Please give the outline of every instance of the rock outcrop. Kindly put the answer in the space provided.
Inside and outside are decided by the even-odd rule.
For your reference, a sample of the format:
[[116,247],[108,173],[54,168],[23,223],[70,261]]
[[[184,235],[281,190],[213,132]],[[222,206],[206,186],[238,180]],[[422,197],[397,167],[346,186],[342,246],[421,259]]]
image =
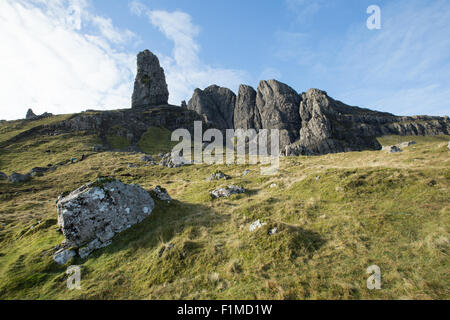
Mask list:
[[188,109],[194,111],[203,116],[205,122],[212,125],[219,130],[232,129],[234,128],[234,111],[236,100],[236,95],[229,89],[217,86],[218,85],[213,85],[206,88],[205,90],[195,89],[194,93],[188,104]]
[[302,94],[299,111],[301,120],[300,139],[295,145],[299,148],[301,154],[323,154],[340,152],[370,150],[378,150],[382,148],[375,136],[365,134],[365,132],[352,121],[346,121],[345,115],[350,114],[361,114],[365,113],[364,109],[357,109],[343,104],[328,97],[327,93],[323,91],[315,89],[311,89],[307,92]]
[[134,86],[134,91],[132,97],[132,108],[147,107],[163,105],[167,105],[169,94],[163,68],[160,65],[159,60],[156,55],[147,50],[139,53],[137,57],[137,73]]
[[282,147],[298,140],[301,123],[299,112],[300,97],[295,90],[287,85],[275,80],[270,80],[266,81],[261,81],[258,87],[256,99],[256,107],[259,113],[261,120],[261,125],[262,129],[280,129],[280,146]]
[[44,113],[40,115],[36,115],[31,108],[29,108],[26,114],[26,120],[37,120],[50,117],[54,115],[52,113],[44,112]]
[[220,198],[225,197],[227,198],[234,194],[240,194],[245,193],[245,189],[241,187],[233,185],[232,185],[225,188],[221,188],[211,191],[211,194],[213,198]]
[[37,116],[33,111],[31,108],[29,108],[26,114],[26,119],[28,120],[32,120],[36,118],[37,118]]
[[9,181],[13,183],[19,183],[28,182],[30,179],[31,181],[31,176],[28,172],[28,174],[22,174],[14,172],[9,176]]
[[183,158],[183,156],[170,153],[167,153],[163,155],[159,165],[162,166],[170,168],[176,168],[191,164],[190,160],[188,159]]
[[[67,119],[47,125],[40,125],[24,131],[8,140],[0,143],[0,147],[35,136],[54,136],[62,134],[80,132],[98,135],[102,143],[93,147],[94,152],[100,152],[111,149],[107,140],[108,135],[114,135],[126,138],[129,142],[131,148],[136,148],[142,136],[149,128],[156,127],[165,128],[171,131],[181,128],[186,129],[193,134],[194,130],[194,121],[203,121],[203,117],[193,111],[174,106],[169,105],[149,108],[142,108],[126,109],[110,111],[92,111],[75,114]],[[203,122],[203,128],[208,128],[207,124]]]
[[[160,66],[158,58],[146,49],[138,55],[137,63],[138,68],[132,100],[133,108],[113,111],[101,111],[89,110],[58,122],[40,125],[24,131],[0,143],[0,148],[34,135],[57,135],[76,132],[99,135],[103,147],[95,147],[95,151],[109,150],[113,148],[108,142],[107,136],[118,136],[126,139],[129,144],[124,150],[131,151],[140,151],[138,143],[145,132],[152,127],[161,127],[169,130],[186,129],[193,135],[194,121],[202,121],[204,130],[215,128],[223,131],[227,129],[280,129],[280,153],[287,155],[315,155],[340,152],[382,149],[375,137],[387,135],[448,135],[450,131],[450,121],[448,117],[415,116],[411,117],[400,117],[392,114],[349,106],[331,98],[323,90],[311,89],[301,95],[287,85],[275,80],[261,81],[256,91],[248,85],[241,85],[237,96],[229,89],[213,85],[203,90],[196,89],[188,104],[183,101],[181,107],[168,105],[168,92],[164,71]],[[29,109],[28,119],[33,120],[52,115],[46,113],[38,117]],[[170,157],[165,157],[163,164],[171,167],[175,165]]]
[[5,173],[1,172],[0,173],[0,180],[7,180],[8,178],[8,177]]
[[[224,101],[223,96],[234,97],[228,89],[212,86],[204,90],[196,89],[188,107],[201,115],[213,127],[220,129],[228,128],[239,129],[280,129],[280,146],[282,154],[291,156],[300,155],[316,155],[341,152],[369,150],[380,150],[381,146],[375,138],[386,135],[427,135],[450,134],[450,121],[448,117],[415,116],[411,117],[400,117],[384,112],[379,112],[347,105],[328,96],[326,92],[316,89],[311,89],[300,95],[292,88],[276,80],[260,81],[257,91],[246,85],[241,85],[233,110],[232,99],[227,99],[225,104],[216,101]],[[232,126],[228,118],[222,115],[230,115],[234,113]],[[218,94],[219,89],[226,94]]]
[[57,202],[58,220],[58,224],[62,231],[65,237],[65,247],[78,248],[78,254],[84,258],[93,250],[109,245],[113,237],[119,233],[142,221],[151,214],[155,206],[155,202],[147,191],[136,185],[128,185],[124,184],[118,180],[108,179],[99,179],[96,181],[85,185],[67,195],[60,196]]
[[226,180],[230,179],[231,177],[227,175],[220,171],[219,171],[212,173],[207,179],[206,177],[206,181],[210,181],[219,180],[223,179]]
[[70,249],[61,248],[54,254],[53,259],[56,263],[62,265],[66,264],[69,260],[76,256],[76,252],[74,250]]
[[246,130],[250,129],[254,129],[258,130],[261,129],[261,120],[260,115],[256,107],[256,97],[257,93],[251,86],[245,85],[240,85],[234,111],[234,129],[242,129]]

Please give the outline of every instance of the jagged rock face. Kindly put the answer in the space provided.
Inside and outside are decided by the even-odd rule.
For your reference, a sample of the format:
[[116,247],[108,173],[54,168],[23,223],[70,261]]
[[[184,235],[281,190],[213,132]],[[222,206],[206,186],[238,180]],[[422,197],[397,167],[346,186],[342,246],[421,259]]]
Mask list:
[[205,90],[195,89],[194,93],[188,104],[188,109],[194,111],[203,116],[205,122],[211,124],[216,128],[220,130],[230,129],[234,129],[234,111],[236,100],[236,95],[229,89],[217,86],[218,85],[213,85],[206,88]]
[[152,53],[148,50],[146,50],[138,54],[137,59],[137,73],[134,86],[134,91],[132,97],[132,108],[165,105],[168,103],[169,94],[165,77],[164,71],[161,67],[157,56]]
[[26,114],[26,119],[31,120],[36,118],[37,116],[33,111],[30,107],[30,110],[29,108]]
[[266,81],[261,81],[258,87],[256,98],[256,109],[260,116],[262,129],[280,129],[280,146],[283,147],[292,143],[298,140],[301,123],[299,112],[300,97],[295,90],[287,85],[275,80],[270,80]]
[[40,115],[36,115],[32,110],[31,108],[29,109],[28,110],[26,116],[26,120],[37,120],[50,117],[54,115],[52,113],[44,112],[44,113]]
[[[375,136],[367,135],[355,123],[347,121],[342,117],[344,113],[349,114],[365,113],[365,109],[360,109],[347,106],[328,97],[326,92],[316,89],[311,89],[302,95],[299,112],[302,122],[300,133],[300,138],[296,144],[296,151],[293,153],[308,154],[322,154],[351,151],[372,150],[380,150],[381,146],[376,139]],[[289,155],[289,151],[285,152]]]
[[244,85],[239,86],[239,90],[234,112],[234,125],[235,129],[254,129],[259,130],[261,127],[261,121],[259,113],[256,107],[256,91],[250,86]]
[[[130,146],[136,146],[144,133],[151,127],[158,127],[165,128],[171,131],[181,128],[186,129],[193,134],[194,130],[194,122],[203,120],[201,116],[193,111],[174,106],[166,106],[154,107],[149,109],[143,108],[117,110],[113,111],[93,111],[76,114],[65,120],[48,125],[41,126],[37,126],[20,134],[5,142],[5,144],[18,141],[34,135],[57,135],[66,133],[81,132],[98,135],[102,140],[102,145],[95,146],[95,151],[103,151],[107,149],[108,143],[106,138],[112,128],[120,128],[120,130],[115,129],[114,134],[120,135],[126,138],[130,138]],[[204,128],[208,128],[207,123],[203,123]]]
[[136,185],[127,185],[117,180],[100,180],[87,184],[74,191],[67,196],[61,197],[57,200],[58,223],[66,239],[66,246],[78,248],[86,246],[79,254],[85,256],[92,250],[108,245],[115,234],[119,233],[142,221],[151,214],[155,206],[154,201],[148,192]]

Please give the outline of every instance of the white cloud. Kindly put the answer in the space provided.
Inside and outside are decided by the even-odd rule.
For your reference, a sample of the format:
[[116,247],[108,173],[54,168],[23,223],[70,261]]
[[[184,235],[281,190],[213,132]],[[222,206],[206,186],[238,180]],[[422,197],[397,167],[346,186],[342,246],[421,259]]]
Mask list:
[[[138,36],[128,30],[118,29],[110,18],[93,14],[88,0],[0,0],[0,40],[2,44],[0,74],[0,119],[14,119],[23,118],[29,106],[37,113],[50,112],[57,114],[78,112],[90,108],[102,109],[129,108],[136,67],[136,52],[129,52],[128,45],[136,46],[139,40]],[[157,48],[151,48],[160,58],[161,64],[165,68],[171,103],[180,104],[181,100],[188,100],[196,87],[205,87],[214,83],[236,90],[246,76],[244,71],[212,67],[203,63],[199,57],[200,48],[195,38],[201,29],[193,23],[190,15],[180,11],[170,12],[159,10],[150,10],[139,2],[131,2],[129,10],[138,15],[146,15],[153,26],[157,27],[174,44],[173,55],[162,55]]]
[[199,54],[200,48],[196,38],[200,31],[199,27],[193,23],[190,15],[184,12],[178,11],[170,12],[159,10],[151,10],[141,3],[137,1],[133,1],[130,5],[130,10],[137,15],[146,15],[152,25],[156,27],[174,44],[173,53],[169,56],[156,52],[165,71],[169,90],[169,99],[172,104],[180,105],[181,100],[188,100],[191,96],[195,88],[200,87],[202,89],[212,84],[228,87],[236,92],[240,83],[244,83],[248,76],[246,71],[223,68],[218,68],[210,66],[201,61]]
[[[129,107],[131,90],[135,66],[135,55],[119,52],[110,47],[112,43],[123,42],[132,37],[132,33],[114,28],[111,21],[102,17],[91,15],[87,10],[87,2],[78,0],[34,0],[30,1],[16,0],[1,0],[0,5],[0,41],[2,45],[0,52],[1,67],[0,78],[0,119],[23,118],[28,107],[32,107],[35,112],[69,113],[81,111],[90,108],[108,108]],[[96,27],[97,32],[90,34],[82,32],[87,24]]]
[[99,16],[95,16],[91,18],[92,24],[99,28],[102,35],[108,40],[114,43],[123,43],[131,40],[135,38],[135,34],[128,30],[123,31],[118,29],[114,27],[111,19]]

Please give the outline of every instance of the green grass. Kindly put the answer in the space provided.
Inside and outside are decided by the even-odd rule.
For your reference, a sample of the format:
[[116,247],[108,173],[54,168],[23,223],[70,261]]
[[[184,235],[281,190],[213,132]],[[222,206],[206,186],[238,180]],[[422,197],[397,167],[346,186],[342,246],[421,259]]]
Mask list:
[[130,143],[128,139],[122,136],[114,135],[108,135],[106,138],[108,143],[112,149],[117,150],[121,150],[125,149],[130,146]]
[[433,142],[441,141],[443,142],[447,142],[450,140],[450,136],[445,135],[433,136],[401,136],[391,135],[389,136],[385,136],[378,138],[378,141],[384,146],[386,146],[398,144],[402,142],[413,141],[420,143]]
[[26,131],[38,126],[49,125],[65,120],[69,119],[72,115],[68,114],[66,115],[58,115],[50,117],[32,121],[26,120],[22,120],[10,121],[3,125],[0,125],[0,143],[4,142]]
[[[450,160],[447,145],[448,137],[401,137],[400,141],[416,140],[418,144],[404,149],[403,153],[391,154],[381,151],[354,152],[313,157],[282,157],[279,173],[274,176],[260,176],[258,165],[195,165],[172,169],[155,166],[144,166],[138,154],[111,152],[93,154],[82,162],[64,166],[24,184],[15,185],[0,180],[0,299],[429,299],[449,299],[450,193]],[[99,176],[112,176],[126,183],[136,183],[148,190],[158,185],[166,188],[174,200],[171,204],[158,202],[153,214],[143,222],[115,237],[112,246],[93,252],[87,260],[76,258],[67,263],[82,266],[81,290],[70,291],[66,287],[66,266],[58,266],[52,262],[51,248],[60,243],[64,237],[57,231],[55,200],[61,192],[72,190]],[[21,142],[8,146],[8,152],[0,154],[0,170],[9,173],[15,166],[24,171],[50,161],[44,150],[50,146],[56,150],[54,157],[67,158],[85,153],[96,140],[94,136],[70,135]],[[154,128],[141,140],[140,147],[149,154],[160,152],[168,132]],[[209,193],[212,189],[233,184],[245,186],[247,193],[226,199],[212,199]],[[382,274],[382,290],[371,291],[366,288],[366,268],[374,264],[380,266]],[[217,169],[232,177],[227,181],[204,181]],[[248,231],[250,224],[258,219],[267,224],[255,232]],[[387,137],[380,140],[390,144],[397,137]],[[269,236],[268,231],[276,227],[279,232]],[[127,163],[139,164],[139,168],[128,168]],[[242,178],[242,171],[250,169],[251,173]]]
[[150,127],[142,136],[138,144],[138,145],[142,151],[148,154],[157,154],[161,152],[170,152],[172,149],[178,142],[171,142],[171,132],[164,128],[154,127]]

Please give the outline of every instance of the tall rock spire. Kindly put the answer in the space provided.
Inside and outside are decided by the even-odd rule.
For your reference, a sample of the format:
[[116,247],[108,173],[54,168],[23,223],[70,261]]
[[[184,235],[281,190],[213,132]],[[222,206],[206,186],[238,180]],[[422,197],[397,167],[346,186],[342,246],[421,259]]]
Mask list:
[[155,106],[168,104],[168,100],[169,94],[165,77],[164,71],[159,62],[158,57],[148,50],[139,53],[137,57],[137,73],[134,86],[134,91],[132,97],[132,108]]

